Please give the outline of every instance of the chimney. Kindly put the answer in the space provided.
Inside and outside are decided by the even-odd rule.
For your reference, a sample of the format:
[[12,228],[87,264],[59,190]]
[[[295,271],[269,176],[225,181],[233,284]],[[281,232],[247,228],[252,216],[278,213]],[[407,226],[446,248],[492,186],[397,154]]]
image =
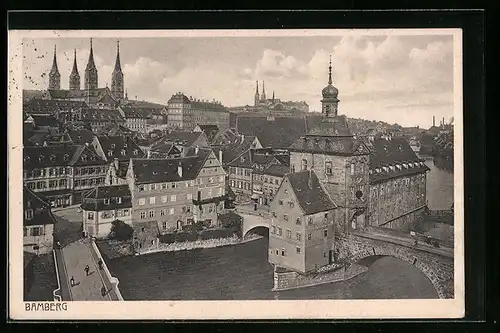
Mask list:
[[245,135],[243,134],[241,134],[241,144],[243,144],[245,137]]
[[180,161],[178,165],[178,170],[177,172],[180,178],[184,177],[183,176],[183,171],[182,164]]
[[308,185],[309,189],[312,189],[312,172],[311,168],[308,172]]
[[222,150],[219,150],[219,161],[222,166],[223,163],[223,155]]
[[113,162],[114,162],[115,169],[118,170],[119,165],[118,160],[118,158],[114,158]]
[[198,155],[199,151],[199,148],[197,144],[195,147],[195,155]]
[[150,159],[151,154],[149,153],[151,153],[149,149],[147,151],[147,159]]
[[433,116],[433,121],[432,126],[435,127],[435,116]]

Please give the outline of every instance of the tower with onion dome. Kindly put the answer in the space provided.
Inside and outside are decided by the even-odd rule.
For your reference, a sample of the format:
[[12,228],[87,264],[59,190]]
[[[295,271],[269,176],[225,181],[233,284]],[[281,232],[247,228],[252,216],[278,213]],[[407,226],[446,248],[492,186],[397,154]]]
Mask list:
[[338,89],[332,85],[332,73],[331,58],[330,56],[329,71],[329,79],[328,84],[322,91],[323,100],[321,100],[322,104],[322,114],[326,117],[336,117],[338,113],[338,105],[339,101],[338,96]]

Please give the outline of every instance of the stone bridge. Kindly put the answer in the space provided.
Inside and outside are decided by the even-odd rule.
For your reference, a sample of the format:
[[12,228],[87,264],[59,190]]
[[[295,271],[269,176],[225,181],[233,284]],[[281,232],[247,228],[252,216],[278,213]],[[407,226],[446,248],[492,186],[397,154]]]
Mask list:
[[239,212],[237,213],[243,217],[243,225],[242,232],[243,238],[253,229],[257,228],[258,227],[264,227],[268,229],[269,229],[269,218],[267,215],[263,215],[251,214],[243,212]]
[[[454,263],[453,248],[442,246],[438,248],[420,241],[416,247],[414,243],[414,238],[410,234],[390,229],[370,227],[362,231],[352,231],[348,236],[339,236],[335,238],[335,250],[338,254],[336,262],[345,262],[348,266],[357,265],[369,266],[378,258],[385,256],[395,257],[416,267],[430,280],[440,298],[454,298]],[[259,227],[269,228],[270,217],[268,212],[256,211],[237,208],[237,213],[243,217],[243,238],[253,229]],[[311,283],[306,276],[301,276],[301,283]]]
[[344,261],[350,264],[363,264],[363,262],[370,264],[378,257],[389,256],[397,258],[406,262],[418,268],[431,282],[440,298],[454,298],[454,266],[453,249],[447,248],[435,248],[430,245],[424,244],[420,244],[415,247],[411,241],[401,238],[391,237],[391,235],[379,235],[367,232],[356,232],[349,235],[336,238],[335,242],[336,250],[339,254],[339,260]]

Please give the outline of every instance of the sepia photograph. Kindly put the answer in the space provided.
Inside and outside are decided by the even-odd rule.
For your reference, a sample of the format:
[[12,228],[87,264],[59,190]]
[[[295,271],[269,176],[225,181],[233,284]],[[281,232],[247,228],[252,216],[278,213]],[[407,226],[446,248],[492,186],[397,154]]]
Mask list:
[[156,319],[293,318],[434,317],[460,318],[464,313],[464,268],[462,76],[461,31],[456,29],[334,30],[34,31],[11,31],[9,35],[9,232],[11,308],[20,319]]

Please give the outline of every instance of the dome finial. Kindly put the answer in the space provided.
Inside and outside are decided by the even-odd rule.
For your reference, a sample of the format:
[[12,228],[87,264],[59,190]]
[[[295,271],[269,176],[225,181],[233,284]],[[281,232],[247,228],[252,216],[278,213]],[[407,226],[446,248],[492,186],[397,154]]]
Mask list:
[[332,71],[331,60],[331,56],[330,54],[329,67],[329,79],[328,84],[330,84],[331,86],[332,82]]

